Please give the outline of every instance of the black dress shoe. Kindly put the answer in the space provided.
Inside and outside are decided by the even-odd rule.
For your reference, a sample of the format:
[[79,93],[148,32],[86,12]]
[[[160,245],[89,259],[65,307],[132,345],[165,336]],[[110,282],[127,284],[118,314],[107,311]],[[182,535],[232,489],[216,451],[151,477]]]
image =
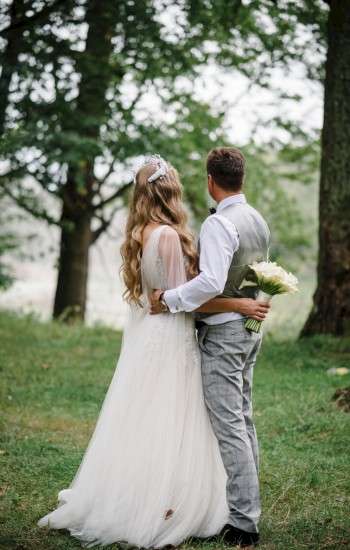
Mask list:
[[259,543],[259,533],[253,533],[244,531],[237,528],[227,523],[222,530],[219,536],[223,542],[233,545],[238,545],[242,548],[253,546],[257,546]]

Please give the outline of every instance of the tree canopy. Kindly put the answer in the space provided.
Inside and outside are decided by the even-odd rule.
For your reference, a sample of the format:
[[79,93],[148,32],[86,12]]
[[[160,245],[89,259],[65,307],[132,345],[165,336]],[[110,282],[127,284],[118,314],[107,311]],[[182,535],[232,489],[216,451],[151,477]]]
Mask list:
[[[214,63],[228,70],[234,69],[262,87],[268,86],[271,70],[276,67],[287,67],[294,62],[303,63],[308,78],[322,78],[323,67],[318,58],[324,54],[326,10],[322,1],[276,2],[269,0],[244,2],[237,0],[185,0],[181,2],[145,0],[112,0],[14,1],[1,7],[3,18],[0,93],[0,130],[3,136],[1,189],[18,204],[37,217],[61,226],[62,236],[59,271],[62,276],[62,288],[68,288],[69,281],[77,281],[55,308],[55,315],[59,315],[68,307],[76,305],[74,296],[80,296],[77,303],[83,316],[85,297],[89,246],[107,229],[126,196],[131,184],[131,169],[137,165],[141,155],[158,152],[174,163],[184,178],[187,199],[196,215],[203,217],[208,203],[203,188],[203,162],[208,149],[226,139],[222,124],[225,114],[220,108],[195,99],[193,88],[202,66]],[[43,198],[46,194],[56,196],[62,212],[58,215],[47,210]],[[74,262],[85,266],[79,274],[71,271],[74,254],[80,252]],[[23,182],[26,177],[41,187],[41,193]],[[285,232],[283,239],[288,243],[289,233]],[[306,42],[313,47],[305,49]]]

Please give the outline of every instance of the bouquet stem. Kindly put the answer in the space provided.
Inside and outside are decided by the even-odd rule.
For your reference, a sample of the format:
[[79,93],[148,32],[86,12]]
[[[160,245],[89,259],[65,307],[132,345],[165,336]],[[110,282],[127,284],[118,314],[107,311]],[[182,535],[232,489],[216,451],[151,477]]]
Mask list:
[[[259,321],[254,319],[250,317],[249,316],[245,323],[245,328],[251,331],[258,333],[260,332],[261,328],[262,321]],[[272,295],[267,294],[263,291],[259,291],[257,295],[256,300],[270,302],[271,298],[272,300]]]

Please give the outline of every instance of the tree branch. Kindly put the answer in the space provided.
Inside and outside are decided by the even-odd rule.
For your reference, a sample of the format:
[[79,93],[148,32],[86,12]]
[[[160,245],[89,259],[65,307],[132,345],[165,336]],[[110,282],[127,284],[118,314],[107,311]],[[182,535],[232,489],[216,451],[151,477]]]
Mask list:
[[105,182],[109,176],[113,173],[114,169],[114,165],[115,161],[113,161],[108,170],[106,174],[103,178],[96,178],[96,180],[98,184],[98,189],[102,188],[101,187]]
[[60,225],[60,222],[51,216],[44,210],[40,210],[34,207],[34,205],[30,205],[26,199],[22,196],[18,197],[11,192],[6,186],[2,185],[0,193],[1,196],[1,191],[7,196],[11,198],[18,206],[22,208],[33,216],[37,219],[41,219],[45,221],[50,225]]
[[101,222],[101,224],[92,234],[91,244],[94,244],[100,236],[100,235],[106,231],[111,224],[114,218],[116,213],[120,210],[120,207],[116,207],[112,212],[108,220],[104,219],[105,218],[94,216],[97,217]]
[[15,17],[9,26],[1,31],[0,34],[5,36],[13,30],[21,28],[30,25],[34,21],[36,21],[48,15],[52,12],[59,8],[64,4],[67,3],[67,0],[56,0],[50,5],[45,7],[40,11],[29,17],[25,15]]
[[136,96],[132,102],[128,109],[131,113],[132,112],[136,104],[137,104],[145,90],[145,86],[144,85],[145,79],[143,79],[143,83],[141,84]]
[[129,182],[123,186],[114,193],[111,196],[106,199],[102,200],[98,203],[93,206],[93,210],[95,211],[101,209],[111,202],[118,198],[122,197],[126,192],[133,184],[133,182]]

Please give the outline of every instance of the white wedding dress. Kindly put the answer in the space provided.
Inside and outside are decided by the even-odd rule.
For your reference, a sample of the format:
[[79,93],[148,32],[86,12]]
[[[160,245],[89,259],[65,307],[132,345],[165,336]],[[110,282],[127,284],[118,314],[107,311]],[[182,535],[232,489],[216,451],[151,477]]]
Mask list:
[[201,382],[200,359],[195,336],[193,315],[188,313],[149,315],[148,297],[154,288],[173,288],[186,281],[185,265],[179,238],[176,232],[168,226],[159,226],[151,235],[146,243],[141,265],[145,295],[145,308],[132,308],[124,333],[122,349],[116,370],[104,402],[95,430],[77,473],[69,488],[59,492],[59,507],[39,521],[38,525],[58,529],[65,528],[88,546],[121,542],[133,547],[157,548],[170,544],[175,546],[190,536],[205,537],[219,532],[226,522],[229,513],[226,501],[226,475],[205,406]]

